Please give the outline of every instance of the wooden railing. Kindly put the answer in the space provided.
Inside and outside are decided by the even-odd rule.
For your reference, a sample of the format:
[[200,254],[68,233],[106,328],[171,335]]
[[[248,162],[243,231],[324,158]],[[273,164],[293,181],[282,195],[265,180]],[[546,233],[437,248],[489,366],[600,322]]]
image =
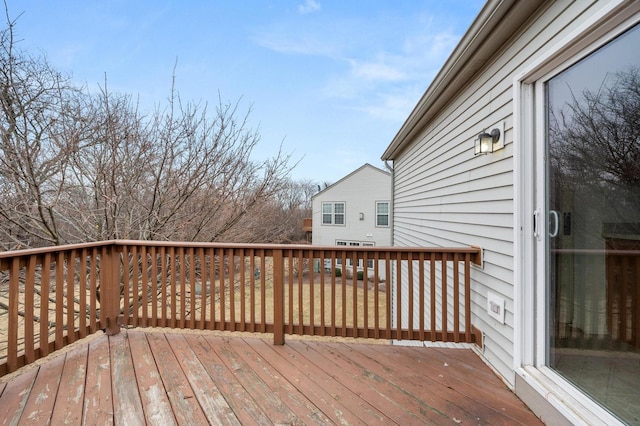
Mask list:
[[306,245],[258,245],[121,241],[114,241],[0,253],[0,376],[12,371],[99,329],[118,334],[120,327],[161,327],[272,333],[276,344],[283,344],[285,334],[463,342],[476,342],[470,311],[470,263],[480,263],[480,250],[476,248],[454,248],[319,247]]
[[555,345],[562,347],[599,349],[604,347],[608,350],[633,347],[640,348],[640,273],[640,242],[636,240],[617,240],[608,240],[606,249],[555,249],[551,251],[557,266],[556,277],[554,314],[556,318],[555,329]]

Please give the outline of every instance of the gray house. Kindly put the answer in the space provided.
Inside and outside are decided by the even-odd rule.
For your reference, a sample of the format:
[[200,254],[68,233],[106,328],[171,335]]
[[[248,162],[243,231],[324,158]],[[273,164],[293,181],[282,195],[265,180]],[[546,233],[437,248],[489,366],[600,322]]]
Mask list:
[[484,266],[472,269],[472,324],[484,334],[479,353],[528,405],[549,424],[640,424],[640,205],[640,1],[589,1],[489,0],[381,157],[393,164],[392,237],[395,246],[482,246]]
[[[391,177],[389,172],[367,164],[360,167],[338,181],[312,196],[313,226],[312,241],[313,245],[326,246],[338,246],[387,247],[391,245],[391,217],[390,213],[391,193]],[[383,264],[380,268],[382,279],[385,274]],[[359,271],[365,268],[361,263],[356,266]]]

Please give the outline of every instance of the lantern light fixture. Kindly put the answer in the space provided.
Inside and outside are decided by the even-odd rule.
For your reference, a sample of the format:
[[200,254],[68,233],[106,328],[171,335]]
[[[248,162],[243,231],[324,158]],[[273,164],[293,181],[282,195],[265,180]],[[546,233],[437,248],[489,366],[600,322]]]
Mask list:
[[503,124],[496,125],[489,133],[486,129],[478,135],[474,142],[474,154],[477,155],[492,153],[504,147]]

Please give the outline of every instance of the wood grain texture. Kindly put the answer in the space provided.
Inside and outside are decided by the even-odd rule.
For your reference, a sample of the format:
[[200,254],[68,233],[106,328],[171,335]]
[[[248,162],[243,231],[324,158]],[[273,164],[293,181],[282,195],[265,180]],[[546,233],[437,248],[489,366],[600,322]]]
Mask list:
[[333,342],[289,338],[286,345],[273,345],[273,340],[211,332],[166,332],[140,329],[126,330],[115,336],[98,336],[88,342],[78,341],[68,353],[55,355],[39,366],[26,369],[0,385],[0,424],[144,424],[163,425],[186,424],[416,424],[456,424],[535,425],[541,423],[483,362],[474,352],[468,349],[451,349],[362,344],[347,341]]

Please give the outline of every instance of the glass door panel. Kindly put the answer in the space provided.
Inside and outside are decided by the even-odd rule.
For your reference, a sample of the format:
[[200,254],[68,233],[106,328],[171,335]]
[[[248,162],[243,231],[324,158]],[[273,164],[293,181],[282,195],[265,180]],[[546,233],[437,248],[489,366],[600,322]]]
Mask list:
[[635,27],[553,78],[546,83],[547,120],[546,179],[547,230],[546,243],[548,365],[598,402],[626,422],[640,424],[640,290],[640,54],[640,27]]

